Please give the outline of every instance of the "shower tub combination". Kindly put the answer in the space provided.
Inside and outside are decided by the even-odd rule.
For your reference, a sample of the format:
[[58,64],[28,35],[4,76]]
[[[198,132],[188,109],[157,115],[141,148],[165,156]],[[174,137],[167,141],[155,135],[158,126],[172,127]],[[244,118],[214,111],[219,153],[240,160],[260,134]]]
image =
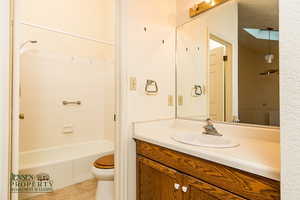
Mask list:
[[[53,182],[53,190],[59,189],[64,187],[78,183],[95,177],[91,172],[91,168],[95,160],[101,156],[104,156],[113,153],[114,147],[112,143],[108,141],[104,140],[90,142],[70,145],[66,145],[62,146],[36,150],[27,152],[21,152],[20,157],[20,174],[34,174],[45,173],[49,174]],[[20,195],[20,199],[24,199],[38,194],[28,193],[24,193]]]

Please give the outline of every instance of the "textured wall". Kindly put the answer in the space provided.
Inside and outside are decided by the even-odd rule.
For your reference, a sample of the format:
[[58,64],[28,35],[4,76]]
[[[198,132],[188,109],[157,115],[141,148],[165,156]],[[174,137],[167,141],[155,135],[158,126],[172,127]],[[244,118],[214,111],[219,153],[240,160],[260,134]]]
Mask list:
[[0,30],[1,28],[0,41],[0,84],[0,164],[0,199],[8,199],[8,184],[7,182],[9,173],[8,169],[9,163],[8,159],[9,153],[9,110],[9,0],[2,0],[0,3]]
[[[175,44],[176,10],[176,2],[172,0],[123,0],[121,6],[120,33],[121,37],[120,52],[120,60],[121,70],[126,69],[126,81],[122,82],[122,92],[126,91],[126,99],[122,99],[122,105],[124,110],[122,114],[128,119],[126,125],[126,131],[120,136],[125,144],[126,142],[126,147],[119,147],[123,148],[120,156],[127,158],[124,162],[121,170],[127,170],[124,176],[119,178],[126,188],[124,194],[121,194],[121,198],[126,198],[129,200],[134,200],[136,195],[135,188],[135,143],[132,139],[132,129],[131,125],[132,121],[151,120],[161,118],[171,118],[175,116],[175,106],[168,106],[168,95],[175,95]],[[148,78],[157,81],[159,88],[159,94],[152,96],[146,95],[144,91],[145,82]],[[137,81],[137,91],[128,91],[129,81],[129,77],[136,77]]]
[[[130,0],[129,13],[130,13],[128,25],[131,34],[127,35],[126,53],[128,69],[128,77],[136,77],[137,81],[137,91],[129,91],[129,116],[132,121],[136,121],[151,120],[161,118],[170,118],[175,116],[175,106],[168,106],[168,95],[175,95],[175,8],[175,3],[171,0],[154,0],[150,1],[140,0]],[[157,81],[159,91],[157,95],[145,95],[145,83],[147,79],[149,79]]]
[[281,108],[281,149],[282,171],[281,176],[282,180],[281,184],[282,188],[282,200],[298,200],[300,195],[300,52],[300,7],[299,0],[288,0],[290,1],[280,0],[280,47],[281,61],[280,68]]

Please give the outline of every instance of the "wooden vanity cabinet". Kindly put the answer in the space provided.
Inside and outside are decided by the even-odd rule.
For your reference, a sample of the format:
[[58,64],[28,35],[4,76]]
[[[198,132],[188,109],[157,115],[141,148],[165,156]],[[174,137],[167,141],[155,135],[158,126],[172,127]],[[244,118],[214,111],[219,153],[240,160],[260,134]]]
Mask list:
[[138,197],[140,197],[136,199],[143,200],[182,200],[182,194],[179,189],[180,189],[180,185],[179,185],[182,181],[182,177],[177,171],[145,158],[141,157],[137,157],[137,169],[138,173],[137,184],[138,185],[137,189]]
[[138,200],[246,200],[216,187],[194,178],[180,173],[175,170],[143,157],[139,156],[137,159],[137,173],[138,171],[137,180],[137,194]]
[[183,192],[183,196],[182,200],[246,200],[243,198],[226,191],[214,186],[195,178],[186,175],[184,176],[183,187],[185,187],[187,192]]
[[137,140],[137,200],[280,200],[280,186],[279,182],[225,166],[198,158],[145,142]]

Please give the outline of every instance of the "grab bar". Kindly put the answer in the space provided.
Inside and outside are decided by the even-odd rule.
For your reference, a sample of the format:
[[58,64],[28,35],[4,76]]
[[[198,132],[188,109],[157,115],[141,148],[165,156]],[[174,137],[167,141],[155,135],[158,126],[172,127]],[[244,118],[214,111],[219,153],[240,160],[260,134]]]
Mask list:
[[61,103],[64,105],[81,105],[81,101],[67,101],[65,100]]

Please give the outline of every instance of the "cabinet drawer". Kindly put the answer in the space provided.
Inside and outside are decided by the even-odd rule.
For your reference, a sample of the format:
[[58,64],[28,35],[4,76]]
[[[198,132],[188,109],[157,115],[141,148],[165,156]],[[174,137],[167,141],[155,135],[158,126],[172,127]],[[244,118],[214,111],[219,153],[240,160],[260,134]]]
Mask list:
[[280,182],[275,181],[239,170],[235,169],[212,162],[188,155],[155,145],[151,144],[141,141],[137,141],[137,153],[151,159],[184,173],[200,179],[206,182],[228,191],[229,191],[250,200],[280,200]]

